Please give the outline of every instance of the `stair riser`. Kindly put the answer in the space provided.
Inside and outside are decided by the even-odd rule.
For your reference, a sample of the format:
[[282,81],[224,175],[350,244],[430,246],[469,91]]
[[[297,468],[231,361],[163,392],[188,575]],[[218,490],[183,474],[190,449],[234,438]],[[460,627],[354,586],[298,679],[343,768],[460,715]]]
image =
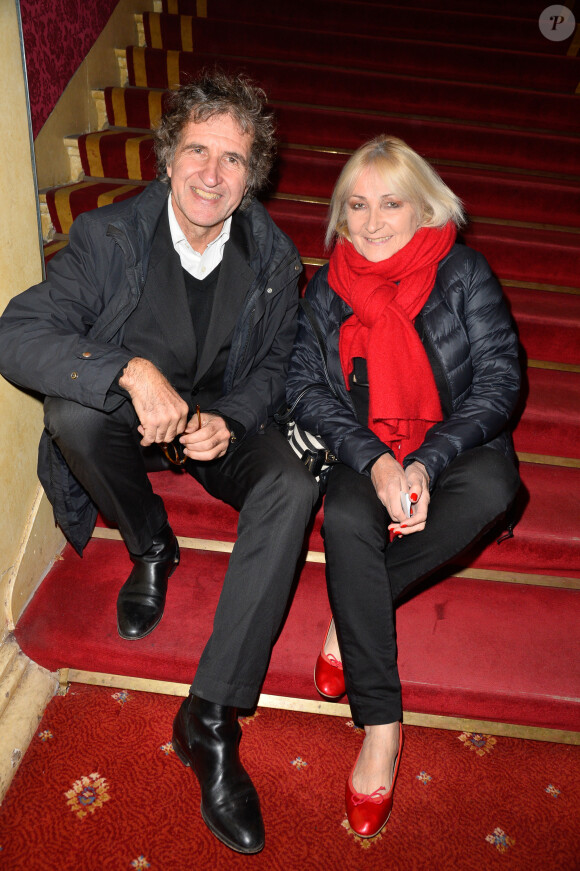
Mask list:
[[527,409],[514,433],[514,442],[517,452],[554,456],[561,456],[575,459],[580,461],[580,425],[577,420],[563,422],[559,419],[548,419],[549,406],[542,412],[535,409]]
[[[520,403],[516,418],[517,422],[514,434],[515,446],[518,451],[529,453],[552,455],[580,459],[580,417],[577,412],[580,407],[580,373],[547,370],[531,367],[524,372]],[[549,356],[549,348],[546,347],[544,356]]]
[[541,324],[529,320],[525,312],[513,314],[518,332],[520,343],[528,358],[535,360],[548,360],[557,364],[573,365],[580,369],[580,310],[577,302],[576,310],[573,314],[571,323],[563,327],[559,324],[555,324],[548,319]]
[[505,286],[504,292],[509,302],[513,316],[517,325],[520,341],[527,353],[528,358],[541,360],[548,358],[555,362],[580,366],[580,295],[548,292],[524,288]]

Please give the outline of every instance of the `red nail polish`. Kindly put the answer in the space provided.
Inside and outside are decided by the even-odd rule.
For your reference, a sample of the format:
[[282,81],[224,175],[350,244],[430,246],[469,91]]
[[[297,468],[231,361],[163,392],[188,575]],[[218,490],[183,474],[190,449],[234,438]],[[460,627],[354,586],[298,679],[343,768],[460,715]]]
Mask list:
[[407,528],[407,525],[405,524],[401,524],[401,527],[399,528]]
[[412,501],[416,502],[418,499],[418,494],[412,492],[410,497]]

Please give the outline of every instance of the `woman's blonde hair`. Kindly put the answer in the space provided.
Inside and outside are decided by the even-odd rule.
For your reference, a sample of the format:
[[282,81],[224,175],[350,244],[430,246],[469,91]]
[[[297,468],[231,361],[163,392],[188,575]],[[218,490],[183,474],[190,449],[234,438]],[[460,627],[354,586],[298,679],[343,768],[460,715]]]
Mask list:
[[419,227],[439,228],[451,221],[459,228],[465,221],[462,203],[427,162],[403,141],[395,137],[382,135],[362,145],[353,154],[344,167],[335,186],[330,203],[325,243],[328,249],[336,236],[349,238],[346,217],[346,204],[361,173],[371,166],[389,182],[390,191],[411,204],[415,212]]

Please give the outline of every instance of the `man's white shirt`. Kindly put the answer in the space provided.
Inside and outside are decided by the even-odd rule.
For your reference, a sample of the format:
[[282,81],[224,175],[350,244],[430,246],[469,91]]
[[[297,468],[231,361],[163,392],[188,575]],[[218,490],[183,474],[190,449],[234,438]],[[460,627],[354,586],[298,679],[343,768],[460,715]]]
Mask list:
[[168,208],[169,224],[173,245],[180,258],[181,266],[196,279],[201,280],[207,277],[222,261],[224,248],[230,236],[232,216],[228,217],[225,221],[222,229],[217,238],[210,243],[202,254],[194,250],[187,240],[176,218],[172,204],[171,192],[168,198]]

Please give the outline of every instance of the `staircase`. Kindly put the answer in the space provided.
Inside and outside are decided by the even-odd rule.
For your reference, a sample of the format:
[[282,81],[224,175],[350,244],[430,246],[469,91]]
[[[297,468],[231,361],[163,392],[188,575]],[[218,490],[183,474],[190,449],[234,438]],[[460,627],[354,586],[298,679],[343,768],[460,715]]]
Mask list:
[[[522,479],[515,536],[496,543],[497,534],[478,545],[436,585],[398,609],[398,638],[405,721],[453,727],[468,720],[480,730],[567,741],[580,739],[580,648],[577,629],[580,610],[580,330],[578,251],[580,228],[580,63],[575,36],[563,42],[548,41],[539,31],[538,18],[544,3],[485,1],[469,14],[460,0],[406,0],[405,4],[356,0],[239,0],[164,0],[158,11],[138,17],[139,44],[117,51],[127,85],[94,93],[103,126],[98,132],[68,137],[72,183],[41,193],[47,262],[66,244],[71,223],[80,212],[136,195],[155,174],[151,132],[162,111],[164,95],[202,67],[217,63],[226,70],[246,72],[265,88],[278,121],[279,159],[265,206],[299,247],[307,280],[325,260],[322,243],[327,202],[339,171],[353,149],[379,132],[398,135],[426,157],[464,202],[471,219],[463,240],[486,256],[501,282],[519,333],[525,375],[515,434]],[[117,533],[101,519],[82,562],[67,548],[17,625],[16,636],[23,650],[45,667],[81,680],[185,693],[206,640],[236,529],[236,512],[210,498],[189,476],[170,471],[153,474],[153,485],[163,498],[184,550],[161,626],[149,638],[128,645],[116,636],[115,599],[131,565]],[[328,618],[319,512],[313,522],[288,618],[273,653],[261,703],[344,714],[347,706],[320,702],[312,684],[312,669]]]

